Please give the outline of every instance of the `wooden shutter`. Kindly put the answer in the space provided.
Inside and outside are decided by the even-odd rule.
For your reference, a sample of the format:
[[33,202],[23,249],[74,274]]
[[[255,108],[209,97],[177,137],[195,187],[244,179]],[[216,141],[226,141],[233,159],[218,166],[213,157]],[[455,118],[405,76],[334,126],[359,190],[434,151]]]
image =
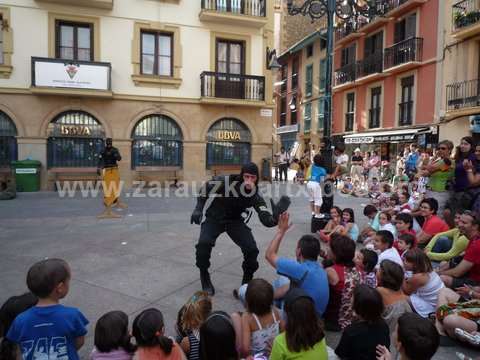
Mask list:
[[405,38],[405,20],[401,20],[403,21],[398,22],[395,24],[394,43],[397,43],[403,41]]

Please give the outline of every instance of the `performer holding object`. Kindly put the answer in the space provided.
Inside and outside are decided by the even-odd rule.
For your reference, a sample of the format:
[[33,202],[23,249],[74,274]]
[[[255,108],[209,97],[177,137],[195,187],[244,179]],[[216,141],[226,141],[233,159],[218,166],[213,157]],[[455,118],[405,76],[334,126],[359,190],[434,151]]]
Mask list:
[[[226,232],[234,242],[241,248],[244,259],[242,266],[243,270],[242,284],[249,282],[258,268],[257,258],[259,251],[250,228],[246,225],[243,216],[248,208],[254,207],[262,224],[269,228],[277,225],[280,214],[287,210],[291,200],[287,196],[283,196],[276,205],[272,202],[273,213],[269,211],[264,200],[258,192],[259,169],[255,163],[248,163],[243,166],[239,175],[233,175],[216,177],[205,183],[198,198],[196,207],[191,217],[191,223],[201,225],[201,232],[196,248],[196,265],[200,270],[202,289],[214,296],[215,290],[210,278],[209,272],[211,252],[219,235]],[[206,211],[206,220],[202,223],[203,210],[209,196],[213,200]]]
[[113,213],[112,206],[114,205],[122,209],[126,209],[127,205],[120,200],[121,187],[120,186],[120,179],[117,162],[121,160],[120,154],[117,148],[113,147],[111,138],[106,138],[106,146],[104,150],[100,155],[98,165],[97,174],[102,176],[102,168],[103,170],[102,185],[104,193],[104,201],[105,209],[103,213],[98,216],[98,218],[120,218],[120,215]]

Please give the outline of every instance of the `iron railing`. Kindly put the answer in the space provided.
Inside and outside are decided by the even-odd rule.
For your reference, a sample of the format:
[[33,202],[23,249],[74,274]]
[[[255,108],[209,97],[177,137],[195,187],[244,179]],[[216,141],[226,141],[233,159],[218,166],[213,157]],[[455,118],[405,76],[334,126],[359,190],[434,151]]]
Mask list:
[[388,69],[396,66],[410,62],[421,62],[423,53],[423,38],[413,37],[397,43],[390,47],[385,49],[384,54],[384,69]]
[[471,25],[476,23],[480,21],[480,2],[477,0],[464,0],[454,4],[452,7],[452,23],[454,31]]
[[369,23],[368,18],[361,16],[359,16],[359,17],[348,20],[337,26],[335,30],[335,41],[339,41],[344,38],[351,34],[356,32],[363,26]]
[[357,61],[356,66],[357,67],[356,72],[356,79],[363,77],[373,74],[377,73],[381,73],[383,70],[383,53],[379,52],[359,61]]
[[354,125],[354,113],[352,112],[345,114],[345,130],[346,132],[353,131]]
[[201,96],[206,97],[223,98],[240,99],[254,101],[263,101],[265,97],[265,78],[262,76],[255,76],[235,74],[212,72],[205,72],[207,71],[201,73]]
[[103,139],[99,138],[49,137],[47,141],[47,168],[62,167],[97,167],[100,153],[104,150],[104,143]]
[[266,5],[265,7],[266,0],[202,0],[201,3],[202,10],[206,10],[231,13],[241,15],[264,17],[266,16]]
[[408,102],[403,102],[399,104],[399,125],[401,126],[412,125],[413,121],[413,101],[406,101]]
[[356,70],[357,64],[355,63],[352,63],[345,65],[337,70],[336,69],[335,76],[335,84],[336,86],[355,81],[356,77]]
[[381,127],[380,126],[380,122],[381,108],[379,107],[375,108],[371,108],[369,111],[369,129]]
[[240,166],[244,164],[249,162],[251,158],[251,144],[242,142],[225,142],[207,142],[207,168],[214,166],[236,165]]
[[475,80],[470,80],[451,84],[446,86],[447,110],[452,110],[464,108],[469,107],[475,107],[480,106],[480,79],[473,79]]

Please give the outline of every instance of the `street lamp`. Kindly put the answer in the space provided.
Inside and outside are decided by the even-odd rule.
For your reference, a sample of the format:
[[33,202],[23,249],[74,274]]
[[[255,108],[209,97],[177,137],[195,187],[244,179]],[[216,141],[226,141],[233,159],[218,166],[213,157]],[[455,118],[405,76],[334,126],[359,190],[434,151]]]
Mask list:
[[327,18],[327,48],[326,75],[324,110],[324,131],[324,144],[323,153],[331,169],[332,166],[331,126],[332,106],[332,83],[333,71],[332,67],[333,59],[333,41],[335,16],[344,21],[361,15],[370,18],[375,15],[376,11],[375,1],[357,0],[304,0],[302,5],[296,5],[293,0],[287,0],[287,8],[289,15],[298,15],[309,16],[312,22],[326,16]]

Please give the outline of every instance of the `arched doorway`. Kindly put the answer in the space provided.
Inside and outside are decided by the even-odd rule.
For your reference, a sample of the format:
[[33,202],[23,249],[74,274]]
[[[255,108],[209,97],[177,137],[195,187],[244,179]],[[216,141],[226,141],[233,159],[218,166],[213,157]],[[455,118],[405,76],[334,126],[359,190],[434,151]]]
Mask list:
[[176,166],[174,167],[182,166],[183,158],[183,135],[181,129],[174,120],[167,116],[155,114],[149,115],[141,119],[135,126],[132,132],[132,170],[139,166],[158,166],[163,167]]
[[239,120],[232,118],[223,118],[214,123],[210,128],[207,134],[207,168],[214,166],[240,166],[250,161],[251,155],[251,134],[246,125]]
[[82,111],[68,111],[60,114],[48,125],[47,158],[47,168],[71,167],[97,167],[98,163],[98,157],[104,147],[105,130],[99,121],[90,114]]
[[17,160],[18,149],[17,144],[16,135],[17,137],[17,130],[15,125],[10,117],[4,112],[0,111],[0,167],[9,167],[11,161]]

